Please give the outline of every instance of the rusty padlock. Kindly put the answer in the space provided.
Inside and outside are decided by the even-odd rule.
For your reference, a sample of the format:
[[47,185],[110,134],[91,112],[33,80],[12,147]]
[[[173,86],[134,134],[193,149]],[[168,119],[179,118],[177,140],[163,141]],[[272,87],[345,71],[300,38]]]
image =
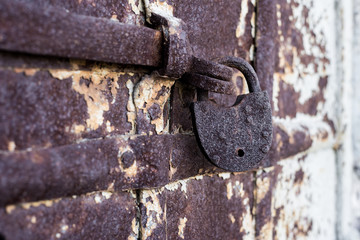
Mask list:
[[257,75],[251,65],[242,58],[229,57],[219,60],[220,63],[237,69],[244,75],[249,89],[249,94],[239,95],[234,105],[230,107],[220,106],[213,102],[209,101],[199,101],[194,103],[192,108],[196,130],[196,134],[204,151],[211,162],[221,168],[230,171],[240,172],[256,168],[264,157],[269,151],[272,139],[272,118],[271,107],[269,97],[266,91],[261,91]]

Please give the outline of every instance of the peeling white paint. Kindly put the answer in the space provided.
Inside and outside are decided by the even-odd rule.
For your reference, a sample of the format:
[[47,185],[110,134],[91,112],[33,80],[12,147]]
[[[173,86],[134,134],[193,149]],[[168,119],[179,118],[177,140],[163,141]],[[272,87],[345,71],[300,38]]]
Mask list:
[[[295,158],[278,162],[282,169],[276,179],[277,184],[273,190],[272,203],[273,201],[273,215],[278,211],[277,222],[274,227],[276,231],[277,239],[292,239],[296,237],[296,239],[335,239],[335,222],[336,218],[335,209],[335,187],[336,183],[335,156],[333,149],[327,149],[323,151],[311,153],[301,161]],[[302,171],[304,175],[301,179],[295,179],[297,171]]]
[[141,201],[144,205],[146,209],[146,215],[147,217],[146,226],[141,226],[141,230],[143,238],[144,239],[145,239],[149,238],[152,234],[153,230],[157,227],[157,225],[162,223],[165,218],[166,220],[166,216],[163,212],[163,210],[158,197],[158,192],[154,190],[145,190],[141,192]]
[[[75,91],[82,95],[87,104],[87,109],[89,117],[86,121],[86,131],[96,130],[103,124],[104,120],[103,114],[109,110],[111,104],[114,104],[119,87],[118,83],[120,75],[127,74],[123,72],[116,72],[114,68],[109,67],[101,68],[96,66],[90,71],[71,71],[64,69],[50,69],[49,72],[54,78],[61,80],[71,78],[73,82],[72,87]],[[78,133],[83,130],[85,126],[75,125],[71,131]],[[112,100],[110,103],[103,92],[108,91],[110,86],[110,92],[112,96]],[[90,82],[88,86],[85,84],[81,83],[81,79],[85,79]],[[109,122],[106,126],[109,131],[114,129]],[[114,79],[109,86],[107,79]]]
[[[134,90],[134,102],[137,113],[142,110],[145,118],[152,124],[155,125],[155,130],[157,134],[161,134],[168,131],[168,127],[164,119],[163,110],[170,96],[170,92],[171,88],[175,82],[174,80],[158,78],[154,75],[153,76],[145,75],[142,79],[136,86]],[[159,115],[152,119],[149,111],[152,106],[158,106]],[[158,93],[162,92],[162,94]]]
[[180,222],[178,228],[178,236],[183,239],[184,239],[184,230],[186,226],[187,219],[185,216],[184,218],[180,218],[179,221]]

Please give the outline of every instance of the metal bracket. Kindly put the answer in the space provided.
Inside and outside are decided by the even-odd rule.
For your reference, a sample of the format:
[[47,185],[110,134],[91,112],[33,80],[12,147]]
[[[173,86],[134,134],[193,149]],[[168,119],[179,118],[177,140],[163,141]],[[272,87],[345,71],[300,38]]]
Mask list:
[[181,19],[173,17],[174,16],[165,15],[155,7],[149,15],[148,22],[154,27],[162,31],[163,35],[162,52],[163,59],[162,66],[158,71],[161,76],[165,76],[177,79],[189,71],[192,63],[192,58],[193,54],[187,34],[187,28],[185,23]]

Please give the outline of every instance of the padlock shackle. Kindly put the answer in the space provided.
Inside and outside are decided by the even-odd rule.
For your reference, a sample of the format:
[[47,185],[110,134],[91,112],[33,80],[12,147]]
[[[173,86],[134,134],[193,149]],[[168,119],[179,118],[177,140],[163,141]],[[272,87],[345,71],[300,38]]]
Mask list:
[[230,67],[236,68],[237,69],[243,74],[248,85],[249,92],[261,92],[261,88],[260,87],[258,78],[256,73],[252,66],[245,60],[241,58],[233,57],[228,56],[230,57],[225,57],[220,59],[219,62],[220,63]]

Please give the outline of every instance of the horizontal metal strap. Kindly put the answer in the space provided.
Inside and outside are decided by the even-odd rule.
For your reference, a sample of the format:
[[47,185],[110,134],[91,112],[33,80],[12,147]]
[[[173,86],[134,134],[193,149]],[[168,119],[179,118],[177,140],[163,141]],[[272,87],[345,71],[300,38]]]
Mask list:
[[[100,190],[119,191],[129,189],[160,187],[171,182],[200,174],[220,172],[225,171],[210,164],[203,154],[197,144],[195,135],[179,134],[165,135],[137,135],[130,138],[127,136],[86,141],[63,146],[44,149],[33,149],[32,151],[0,152],[0,206],[25,201],[33,201],[85,193]],[[334,143],[334,138],[330,128],[325,122],[312,121],[307,123],[301,122],[290,123],[294,128],[284,127],[282,123],[275,123],[272,144],[269,154],[263,162],[262,167],[268,167],[274,165],[278,161],[308,150],[312,148],[317,149],[325,144]]]
[[194,73],[201,74],[199,75],[204,75],[221,80],[228,81],[232,79],[234,73],[234,69],[225,65],[211,61],[206,60],[193,57],[192,62],[191,72]]
[[23,52],[34,54],[47,55],[110,62],[123,64],[140,65],[158,67],[161,63],[161,53],[162,35],[160,31],[145,27],[132,25],[124,24],[108,19],[79,15],[67,12],[63,9],[52,7],[40,8],[34,4],[30,4],[11,0],[1,0],[0,5],[0,49],[10,51]]
[[236,88],[235,88],[233,83],[231,82],[220,80],[210,77],[203,75],[202,75],[195,73],[185,73],[181,80],[196,87],[207,91],[226,94],[231,95],[236,95]]

